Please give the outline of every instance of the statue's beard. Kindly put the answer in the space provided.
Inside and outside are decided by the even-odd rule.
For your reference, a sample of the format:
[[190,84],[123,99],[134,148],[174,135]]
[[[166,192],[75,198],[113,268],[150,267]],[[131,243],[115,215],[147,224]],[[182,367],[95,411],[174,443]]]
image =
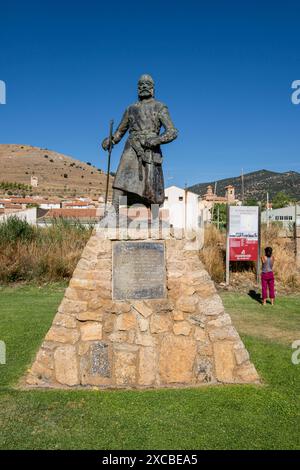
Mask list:
[[145,99],[153,97],[153,94],[154,96],[153,90],[140,90],[138,94],[140,100]]

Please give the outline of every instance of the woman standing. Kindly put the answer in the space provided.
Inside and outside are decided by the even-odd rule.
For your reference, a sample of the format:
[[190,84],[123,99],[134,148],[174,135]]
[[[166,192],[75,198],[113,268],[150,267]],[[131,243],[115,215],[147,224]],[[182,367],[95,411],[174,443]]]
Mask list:
[[272,247],[265,247],[265,256],[262,256],[261,260],[262,262],[262,272],[261,276],[262,288],[262,298],[263,304],[265,306],[268,295],[269,290],[269,297],[273,306],[274,304],[275,295],[274,282],[274,275],[273,270],[274,262],[274,258],[272,255]]

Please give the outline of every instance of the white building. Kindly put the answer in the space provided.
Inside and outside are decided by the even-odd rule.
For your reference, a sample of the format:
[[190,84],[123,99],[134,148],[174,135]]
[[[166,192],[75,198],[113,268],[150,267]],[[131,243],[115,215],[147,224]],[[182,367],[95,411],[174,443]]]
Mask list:
[[271,222],[280,222],[283,226],[287,227],[292,224],[296,221],[298,226],[300,226],[300,205],[291,205],[286,207],[277,209],[271,209],[262,211],[261,216],[261,222],[266,223],[268,219]]
[[38,187],[38,177],[32,175],[31,178],[31,185],[34,189],[34,187]]
[[206,204],[206,201],[202,201],[199,195],[185,189],[176,186],[172,186],[165,189],[165,200],[162,208],[169,212],[169,222],[171,226],[177,229],[183,229],[187,230],[196,229],[203,226],[206,223],[210,221],[210,211]]
[[61,203],[52,202],[44,201],[38,204],[41,209],[49,209],[47,210],[53,209],[57,209],[61,208]]
[[68,201],[64,201],[62,202],[62,206],[63,208],[74,209],[91,209],[95,208],[95,203],[90,200],[85,200],[80,199],[76,200]]
[[26,220],[28,223],[32,225],[36,225],[37,221],[37,209],[38,208],[34,207],[28,209],[16,211],[13,212],[0,215],[0,223],[3,222],[7,221],[10,217],[15,217],[22,220]]

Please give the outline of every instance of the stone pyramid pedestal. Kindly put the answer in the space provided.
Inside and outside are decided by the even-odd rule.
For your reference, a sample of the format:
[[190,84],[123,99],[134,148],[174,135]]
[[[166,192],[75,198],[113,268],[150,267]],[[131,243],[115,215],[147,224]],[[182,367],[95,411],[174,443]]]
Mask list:
[[224,308],[213,282],[199,259],[199,252],[190,248],[185,239],[163,238],[155,240],[147,238],[147,232],[133,240],[128,234],[115,236],[100,230],[92,235],[85,248],[49,330],[26,377],[27,387],[78,388],[96,387],[103,388],[125,388],[134,389],[172,387],[191,387],[209,384],[259,383],[259,377],[246,349]]

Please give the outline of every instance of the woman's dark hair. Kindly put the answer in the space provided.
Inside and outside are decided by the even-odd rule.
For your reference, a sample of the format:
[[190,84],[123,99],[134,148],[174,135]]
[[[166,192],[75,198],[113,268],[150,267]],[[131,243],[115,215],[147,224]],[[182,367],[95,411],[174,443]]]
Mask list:
[[266,247],[265,250],[265,256],[267,257],[271,257],[272,255],[272,248],[270,247]]

